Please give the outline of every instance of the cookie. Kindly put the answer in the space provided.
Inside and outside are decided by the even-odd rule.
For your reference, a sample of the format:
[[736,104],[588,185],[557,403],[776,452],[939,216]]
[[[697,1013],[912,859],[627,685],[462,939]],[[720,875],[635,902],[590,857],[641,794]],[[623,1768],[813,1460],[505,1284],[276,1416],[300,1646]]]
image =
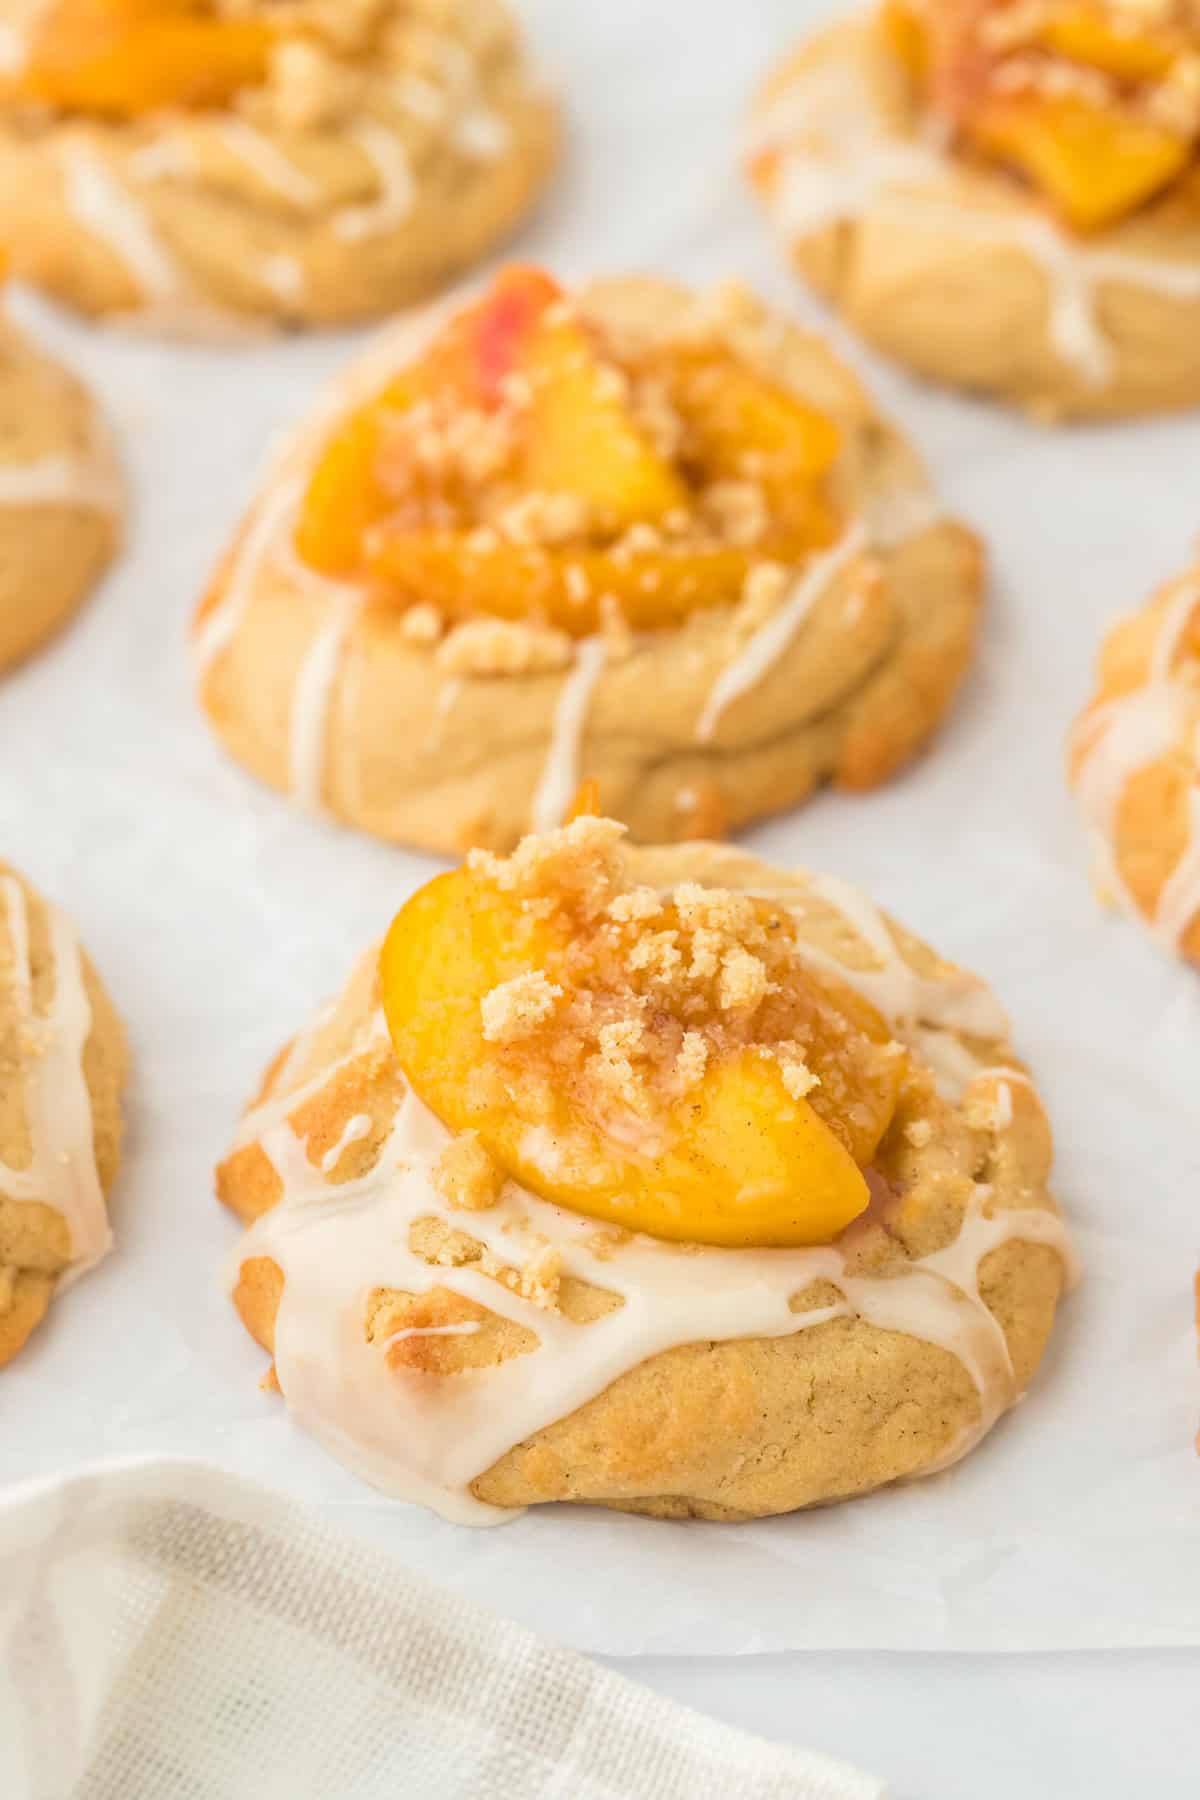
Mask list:
[[268,0],[230,7],[124,9],[113,0],[55,0],[13,37],[13,71],[0,94],[0,242],[8,242],[17,273],[75,308],[177,336],[223,336],[252,326],[314,327],[384,315],[441,287],[513,230],[542,190],[558,154],[558,112],[501,0],[309,0],[282,8]]
[[1140,919],[1165,950],[1200,963],[1200,565],[1159,590],[1146,607],[1119,622],[1106,637],[1099,660],[1097,689],[1071,734],[1069,770],[1093,848],[1095,885],[1102,899]]
[[85,600],[118,549],[123,505],[122,485],[115,453],[94,403],[80,382],[41,352],[0,315],[0,670],[21,660],[57,631]]
[[127,1071],[124,1033],[108,996],[67,919],[9,867],[0,864],[0,1366],[12,1360],[45,1315],[53,1298],[106,1255],[112,1243],[105,1200],[117,1174],[121,1139],[120,1097]]
[[790,327],[741,288],[696,296],[665,282],[621,278],[569,295],[540,270],[508,269],[468,308],[406,321],[367,352],[274,465],[199,610],[192,639],[202,705],[226,748],[260,779],[375,835],[428,849],[511,848],[525,831],[558,824],[580,780],[596,780],[602,806],[647,842],[715,834],[798,804],[826,782],[857,791],[886,780],[927,742],[950,704],[974,647],[983,576],[975,535],[942,514],[916,455],[823,342]]
[[[1131,83],[1094,65],[1114,48],[1103,7],[1087,9],[1099,41],[1061,36],[1062,15],[1080,8],[996,6],[935,8],[914,0],[837,24],[801,46],[770,77],[753,105],[747,169],[786,250],[807,281],[871,343],[924,376],[1012,402],[1045,420],[1125,415],[1195,406],[1200,396],[1200,158],[1185,91],[1200,65],[1193,25],[1161,51],[1173,78]],[[1140,17],[1115,35],[1128,56],[1153,52],[1161,25]]]
[[481,851],[416,894],[337,999],[273,1063],[217,1175],[219,1196],[249,1227],[234,1260],[233,1299],[298,1423],[378,1489],[474,1524],[544,1501],[588,1502],[672,1518],[744,1519],[834,1501],[943,1468],[971,1450],[1027,1387],[1043,1354],[1071,1259],[1048,1186],[1052,1138],[1031,1077],[1012,1051],[1005,1014],[983,982],[944,961],[840,879],[782,871],[715,843],[628,850],[613,822],[583,817],[501,859]]

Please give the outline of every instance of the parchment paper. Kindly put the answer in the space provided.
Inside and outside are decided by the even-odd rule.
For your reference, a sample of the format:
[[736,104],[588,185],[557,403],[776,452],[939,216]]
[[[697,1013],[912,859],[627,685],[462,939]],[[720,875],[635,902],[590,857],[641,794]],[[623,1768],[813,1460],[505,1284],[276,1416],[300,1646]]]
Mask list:
[[[1076,1228],[1085,1272],[1030,1397],[969,1461],[937,1479],[830,1510],[746,1526],[667,1525],[579,1509],[543,1509],[501,1529],[473,1533],[374,1497],[291,1427],[280,1401],[257,1391],[263,1364],[217,1285],[237,1229],[212,1200],[210,1171],[262,1066],[434,865],[295,812],[225,761],[196,713],[184,648],[186,619],[270,441],[353,345],[329,336],[234,350],[180,349],[72,326],[21,296],[18,311],[93,381],[121,431],[137,496],[129,552],[93,604],[52,650],[0,685],[0,849],[73,913],[130,1026],[136,1062],[126,1169],[113,1202],[118,1251],[70,1294],[0,1382],[0,1479],[9,1480],[148,1451],[205,1458],[265,1480],[395,1549],[424,1572],[556,1637],[592,1651],[729,1653],[820,1646],[997,1649],[1200,1644],[1200,1464],[1191,1448],[1200,1404],[1189,1292],[1200,1230],[1200,977],[1164,960],[1132,924],[1102,915],[1089,892],[1081,834],[1062,776],[1062,745],[1105,623],[1184,562],[1197,521],[1198,419],[1049,435],[999,412],[921,388],[853,351],[887,404],[932,459],[948,502],[989,536],[996,567],[981,658],[950,726],[923,764],[878,795],[826,798],[749,836],[763,855],[830,869],[859,882],[943,950],[989,976],[1010,1008],[1058,1132],[1058,1190]],[[755,74],[821,10],[801,3],[612,0],[593,8],[538,0],[528,8],[550,64],[569,87],[574,137],[566,176],[521,250],[579,271],[642,266],[702,279],[742,274],[801,316],[815,316],[768,242],[733,170],[735,125]]]

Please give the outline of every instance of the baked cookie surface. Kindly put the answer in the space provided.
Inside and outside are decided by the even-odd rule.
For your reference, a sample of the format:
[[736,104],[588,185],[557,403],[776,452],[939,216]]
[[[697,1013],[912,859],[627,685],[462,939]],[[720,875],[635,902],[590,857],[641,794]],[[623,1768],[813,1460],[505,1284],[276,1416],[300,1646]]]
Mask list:
[[[249,1226],[230,1272],[234,1301],[250,1333],[274,1356],[273,1373],[297,1422],[374,1486],[470,1523],[545,1500],[591,1502],[668,1517],[747,1518],[844,1498],[946,1466],[971,1449],[1026,1388],[1043,1353],[1069,1264],[1066,1234],[1049,1195],[1050,1129],[995,998],[837,880],[775,870],[735,850],[708,844],[625,851],[611,822],[581,819],[499,861],[480,853],[415,896],[336,1002],[274,1062],[218,1174],[218,1194]],[[557,962],[546,946],[566,916],[573,922]],[[537,942],[546,965],[535,973],[523,953]]]
[[1195,406],[1200,400],[1200,28],[1187,0],[1155,11],[1180,15],[1172,27],[1139,14],[1112,28],[1104,5],[1083,8],[1055,0],[1029,7],[993,0],[972,8],[911,0],[841,23],[802,46],[768,79],[751,110],[748,171],[786,249],[806,279],[871,343],[925,376],[1014,402],[1044,419],[1123,415]]
[[1162,588],[1144,608],[1114,625],[1100,652],[1096,693],[1076,723],[1070,742],[1070,775],[1091,838],[1095,885],[1101,898],[1141,919],[1165,950],[1200,963],[1200,570],[1197,566]]
[[601,806],[646,842],[714,834],[801,801],[825,781],[860,790],[886,779],[926,743],[950,703],[973,649],[982,585],[982,552],[973,534],[940,514],[919,460],[822,341],[789,328],[742,289],[697,296],[662,281],[613,279],[569,296],[540,271],[509,269],[467,310],[406,321],[367,354],[273,468],[197,615],[193,641],[202,705],[227,748],[260,779],[371,833],[438,851],[512,847],[524,831],[558,824],[580,779],[597,780]]
[[67,919],[9,867],[0,863],[0,1366],[14,1357],[45,1314],[56,1293],[102,1259],[112,1245],[105,1200],[117,1173],[121,1136],[120,1097],[127,1071],[124,1033],[113,1006]]
[[380,316],[440,288],[514,228],[542,190],[557,155],[558,115],[501,0],[258,0],[180,6],[168,0],[130,9],[124,0],[55,0],[8,27],[10,73],[0,87],[0,233],[21,276],[82,311],[178,335],[224,335],[241,325],[312,326]]
[[116,455],[93,401],[78,379],[52,361],[4,318],[0,310],[0,670],[21,660],[51,636],[83,602],[112,558],[119,544],[123,504],[122,485]]

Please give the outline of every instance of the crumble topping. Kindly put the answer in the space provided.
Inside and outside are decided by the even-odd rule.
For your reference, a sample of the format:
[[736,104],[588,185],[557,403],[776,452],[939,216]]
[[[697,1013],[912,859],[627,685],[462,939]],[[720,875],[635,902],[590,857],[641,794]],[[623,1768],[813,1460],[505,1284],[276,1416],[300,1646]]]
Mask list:
[[452,1206],[469,1211],[485,1211],[496,1203],[504,1180],[503,1171],[481,1144],[475,1131],[466,1131],[457,1135],[442,1151],[434,1167],[432,1178],[434,1187]]
[[481,1000],[483,1035],[498,1050],[494,1069],[478,1071],[481,1101],[495,1100],[518,1080],[533,1114],[550,1123],[564,1090],[616,1143],[652,1147],[669,1111],[698,1088],[713,1062],[751,1053],[774,1065],[792,1099],[805,1098],[852,1150],[865,1126],[872,1092],[890,1085],[895,1047],[869,1037],[797,956],[794,925],[784,910],[748,894],[686,882],[668,894],[629,882],[620,825],[587,815],[541,837],[525,839],[509,859],[474,850],[468,860],[471,871],[520,902],[528,920],[531,969],[492,988]]
[[435,658],[440,669],[453,676],[534,674],[551,672],[567,667],[573,656],[572,641],[565,633],[551,627],[483,618],[456,625],[438,647]]

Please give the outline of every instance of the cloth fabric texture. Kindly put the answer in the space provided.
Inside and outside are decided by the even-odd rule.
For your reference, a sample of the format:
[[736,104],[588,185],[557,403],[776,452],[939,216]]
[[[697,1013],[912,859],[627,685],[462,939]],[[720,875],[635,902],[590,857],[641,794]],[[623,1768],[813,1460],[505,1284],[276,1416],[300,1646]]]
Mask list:
[[412,1575],[385,1554],[345,1537],[296,1504],[199,1462],[143,1460],[101,1468],[64,1480],[21,1484],[0,1503],[0,1794],[10,1800],[291,1800],[397,1800],[624,1800],[879,1800],[883,1784],[820,1755],[759,1740],[687,1710]]

